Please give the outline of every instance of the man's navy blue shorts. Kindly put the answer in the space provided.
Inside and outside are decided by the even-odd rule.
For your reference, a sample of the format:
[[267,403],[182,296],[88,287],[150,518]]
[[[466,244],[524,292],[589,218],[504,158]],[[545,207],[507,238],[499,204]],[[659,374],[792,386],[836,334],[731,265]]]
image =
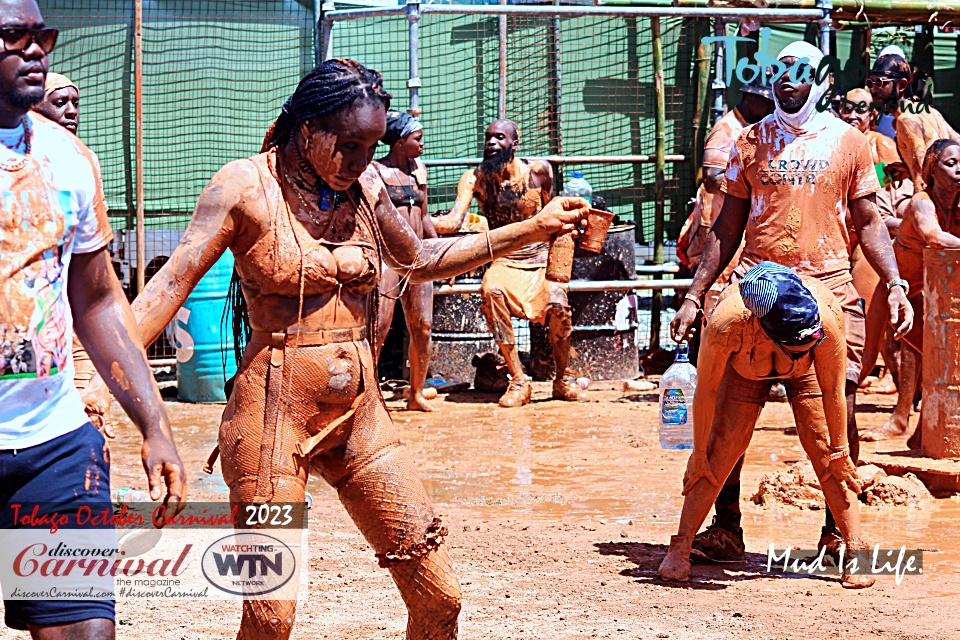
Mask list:
[[[110,474],[109,453],[103,436],[89,422],[78,429],[49,441],[26,449],[0,450],[0,526],[12,526],[11,504],[39,504],[54,510],[84,503],[110,503]],[[29,625],[60,625],[98,618],[104,618],[115,622],[115,604],[113,600],[4,600],[6,626],[14,629],[27,630]]]

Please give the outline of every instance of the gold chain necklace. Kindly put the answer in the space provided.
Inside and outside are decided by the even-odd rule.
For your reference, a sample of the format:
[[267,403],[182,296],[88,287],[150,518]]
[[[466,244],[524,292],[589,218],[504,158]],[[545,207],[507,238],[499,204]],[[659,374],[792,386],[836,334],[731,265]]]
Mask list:
[[[0,162],[0,169],[11,172],[21,170],[26,166],[32,149],[32,131],[30,127],[29,122],[25,116],[20,119],[24,129],[23,139],[25,144],[24,155],[12,161],[4,160]],[[15,157],[16,155],[13,150],[8,148]]]
[[321,220],[317,211],[316,213],[303,196],[300,188],[290,177],[285,166],[283,172],[285,178],[294,191],[302,206],[302,210],[318,227],[321,226]]

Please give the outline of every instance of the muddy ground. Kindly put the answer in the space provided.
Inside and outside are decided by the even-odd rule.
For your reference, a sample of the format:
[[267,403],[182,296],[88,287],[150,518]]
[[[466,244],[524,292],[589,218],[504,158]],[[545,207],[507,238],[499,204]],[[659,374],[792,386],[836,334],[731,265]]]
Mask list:
[[[441,411],[431,415],[401,411],[399,402],[389,402],[403,439],[414,455],[431,496],[450,531],[449,543],[463,587],[462,638],[586,638],[763,639],[850,638],[942,639],[959,637],[960,604],[960,499],[942,496],[923,508],[862,506],[865,538],[884,547],[926,548],[923,576],[906,576],[898,587],[893,576],[881,576],[874,588],[859,592],[843,590],[835,578],[787,577],[765,572],[768,546],[814,548],[824,513],[784,506],[760,507],[749,501],[763,475],[804,458],[796,436],[784,431],[793,424],[788,405],[770,402],[763,413],[744,467],[742,503],[748,562],[721,566],[694,565],[694,580],[684,585],[662,582],[655,572],[678,522],[681,500],[679,489],[687,454],[659,449],[656,430],[656,395],[591,388],[589,404],[572,405],[549,400],[549,385],[538,383],[531,406],[511,410],[497,409],[494,397],[465,393],[444,397]],[[311,480],[309,597],[299,611],[293,638],[402,639],[406,614],[397,592],[327,486]],[[219,601],[157,602],[119,601],[117,638],[233,638],[239,621],[239,604]],[[216,437],[220,407],[169,402],[168,406],[190,475],[190,498],[227,499],[221,478],[200,471]],[[144,487],[137,434],[114,405],[119,434],[113,446],[113,487]],[[862,429],[885,421],[896,396],[866,394],[860,397]],[[863,445],[865,451],[905,450],[905,440]],[[27,638],[8,629],[2,637]]]

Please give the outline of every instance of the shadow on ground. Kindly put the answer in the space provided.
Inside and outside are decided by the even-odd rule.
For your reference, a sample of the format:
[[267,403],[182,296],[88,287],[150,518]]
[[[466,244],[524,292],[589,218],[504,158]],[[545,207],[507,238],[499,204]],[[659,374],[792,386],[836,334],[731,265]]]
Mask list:
[[608,542],[594,544],[600,554],[607,556],[622,556],[637,566],[620,571],[621,575],[634,578],[640,583],[661,585],[681,589],[706,590],[722,590],[729,587],[723,582],[737,582],[748,580],[777,578],[784,579],[824,580],[831,581],[838,578],[826,576],[812,576],[780,573],[774,570],[767,572],[767,554],[747,553],[744,562],[719,564],[693,563],[690,582],[677,582],[662,580],[656,571],[667,552],[668,545],[637,542]]

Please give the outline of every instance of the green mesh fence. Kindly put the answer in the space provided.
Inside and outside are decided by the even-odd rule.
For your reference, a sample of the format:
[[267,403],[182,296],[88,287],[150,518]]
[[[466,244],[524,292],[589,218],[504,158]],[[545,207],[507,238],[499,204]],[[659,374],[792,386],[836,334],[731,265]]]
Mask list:
[[[556,19],[552,16],[509,16],[507,22],[507,73],[506,114],[521,127],[521,156],[654,154],[655,140],[653,74],[649,19],[589,17]],[[425,14],[420,21],[420,105],[426,133],[426,160],[475,158],[481,154],[483,130],[498,114],[498,18],[494,16],[453,16]],[[339,21],[334,26],[334,56],[355,58],[382,72],[397,108],[407,108],[408,49],[406,17],[398,16]],[[690,155],[695,90],[692,79],[692,23],[673,18],[662,22],[667,120],[666,153]],[[654,164],[566,164],[564,171],[582,170],[598,195],[621,217],[638,222],[638,241],[652,242],[654,219]],[[667,237],[675,236],[686,215],[693,188],[689,163],[667,165],[666,176]],[[446,209],[453,203],[457,181],[467,166],[431,167],[431,209]]]
[[[599,17],[557,18],[547,15],[507,17],[506,115],[518,123],[521,134],[520,154],[527,157],[551,155],[653,155],[655,151],[654,87],[650,20],[645,18]],[[498,116],[499,55],[498,16],[423,14],[419,30],[420,96],[427,160],[479,158],[484,130]],[[356,58],[381,72],[399,110],[408,108],[408,24],[405,15],[340,21],[334,25],[333,56]],[[661,21],[666,111],[666,153],[690,156],[694,130],[693,25],[689,20],[665,19]],[[652,163],[590,164],[559,167],[566,174],[579,169],[620,218],[637,223],[637,241],[652,244],[655,218],[654,167]],[[667,163],[665,197],[665,238],[675,238],[688,213],[693,190],[691,163]],[[454,202],[457,182],[468,166],[430,166],[430,210],[447,210]],[[639,343],[649,345],[650,291],[642,293]],[[661,344],[668,344],[667,326],[671,311],[662,320]],[[667,260],[672,259],[673,249],[665,250]],[[642,254],[652,259],[652,248]]]
[[[230,161],[258,153],[265,132],[300,79],[315,64],[313,2],[300,3],[290,0],[143,0],[143,130],[147,276],[156,270],[177,245],[203,187],[219,168]],[[58,46],[51,56],[51,70],[65,74],[79,86],[81,96],[80,137],[100,156],[105,189],[116,236],[111,252],[128,294],[133,294],[137,256],[135,252],[135,176],[134,13],[133,0],[39,0],[46,23],[62,30]],[[156,358],[173,357],[169,345],[162,341],[149,354]]]
[[[148,230],[182,231],[204,185],[218,169],[231,160],[258,153],[264,133],[303,74],[314,65],[314,31],[312,10],[292,1],[252,0],[182,0],[143,2],[143,98],[145,210]],[[107,199],[115,229],[122,232],[133,228],[135,183],[134,145],[136,121],[134,102],[133,53],[134,2],[103,0],[40,0],[40,8],[47,23],[62,30],[60,41],[51,58],[51,70],[66,74],[79,85],[81,93],[81,122],[79,135],[101,158]],[[164,238],[175,234],[147,234],[148,261],[168,241]],[[124,261],[136,261],[127,249]]]

